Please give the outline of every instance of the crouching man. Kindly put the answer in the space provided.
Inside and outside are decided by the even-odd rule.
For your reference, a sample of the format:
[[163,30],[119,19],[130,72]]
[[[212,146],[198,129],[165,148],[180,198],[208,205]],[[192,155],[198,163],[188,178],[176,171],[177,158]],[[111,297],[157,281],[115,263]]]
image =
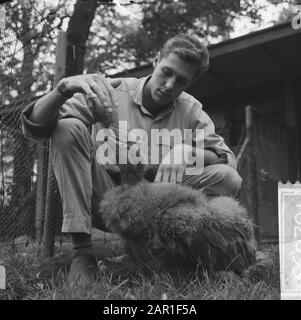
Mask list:
[[92,249],[91,233],[92,225],[101,229],[101,219],[93,214],[104,193],[118,183],[118,165],[101,163],[96,155],[100,144],[98,131],[119,120],[126,121],[129,129],[142,129],[150,135],[151,129],[179,129],[204,130],[203,171],[197,175],[185,175],[185,164],[160,164],[153,178],[155,183],[165,182],[174,183],[181,183],[203,191],[210,196],[219,195],[235,196],[240,189],[241,179],[236,170],[236,161],[234,155],[224,142],[223,138],[216,134],[213,122],[204,111],[201,103],[190,95],[184,92],[194,81],[209,68],[209,56],[206,46],[196,38],[188,35],[180,34],[168,40],[154,59],[153,64],[154,69],[152,75],[139,79],[133,78],[109,79],[97,74],[78,75],[62,79],[53,90],[35,102],[27,106],[22,113],[22,121],[23,131],[26,136],[33,139],[51,139],[51,155],[54,171],[63,205],[63,219],[62,232],[71,234],[73,245],[72,261],[68,277],[72,284],[79,275],[91,282],[97,278],[97,264]]

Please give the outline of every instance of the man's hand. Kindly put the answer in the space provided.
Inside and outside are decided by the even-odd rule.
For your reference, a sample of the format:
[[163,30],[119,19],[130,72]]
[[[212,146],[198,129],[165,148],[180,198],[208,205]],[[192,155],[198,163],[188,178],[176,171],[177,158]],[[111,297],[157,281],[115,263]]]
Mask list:
[[184,144],[178,144],[163,158],[162,162],[159,167],[155,178],[154,183],[164,182],[167,183],[178,184],[182,183],[182,182],[186,167],[188,164],[192,164],[192,159],[193,149],[191,146]]
[[164,182],[162,183],[180,184],[183,182],[182,181],[186,166],[185,164],[180,165],[178,164],[161,164],[157,172],[154,182],[155,183]]
[[60,93],[65,92],[67,96],[71,96],[77,92],[85,94],[94,102],[95,109],[94,111],[98,119],[106,119],[107,117],[111,118],[115,118],[112,114],[116,113],[116,108],[118,107],[118,103],[114,95],[114,88],[120,86],[121,80],[113,79],[109,79],[97,74],[89,74],[85,75],[79,75],[66,78],[62,79],[57,85],[57,89]]

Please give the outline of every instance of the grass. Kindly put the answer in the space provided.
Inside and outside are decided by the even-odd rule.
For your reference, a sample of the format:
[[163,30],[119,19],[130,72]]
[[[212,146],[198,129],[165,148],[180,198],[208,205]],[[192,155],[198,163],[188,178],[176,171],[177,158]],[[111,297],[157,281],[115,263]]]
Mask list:
[[120,253],[108,243],[102,249],[102,255],[98,257],[99,261],[100,279],[91,285],[81,285],[71,288],[65,282],[70,262],[70,250],[67,249],[54,257],[46,260],[41,259],[33,250],[18,250],[10,248],[0,250],[0,264],[5,266],[7,275],[6,290],[0,290],[0,300],[68,300],[72,299],[99,300],[181,300],[189,300],[193,299],[202,300],[276,300],[280,299],[278,246],[267,246],[262,249],[258,264],[247,271],[244,275],[240,277],[230,272],[220,272],[211,274],[194,272],[194,274],[186,275],[151,272],[144,272],[126,260],[118,262],[110,260],[107,256]]

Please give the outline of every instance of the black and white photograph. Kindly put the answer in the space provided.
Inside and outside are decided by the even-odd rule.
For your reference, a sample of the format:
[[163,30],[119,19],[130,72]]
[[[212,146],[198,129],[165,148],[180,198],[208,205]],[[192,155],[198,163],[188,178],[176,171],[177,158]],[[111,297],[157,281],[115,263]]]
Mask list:
[[301,0],[13,0],[0,2],[0,300],[102,300],[106,305],[99,305],[97,317],[164,315],[201,316],[201,300],[301,300]]

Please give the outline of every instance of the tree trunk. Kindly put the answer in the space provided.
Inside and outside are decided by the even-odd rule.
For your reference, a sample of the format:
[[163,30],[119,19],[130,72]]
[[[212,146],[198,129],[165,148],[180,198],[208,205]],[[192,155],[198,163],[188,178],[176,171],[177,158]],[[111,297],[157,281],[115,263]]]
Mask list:
[[85,44],[89,34],[89,30],[96,11],[97,5],[97,0],[77,0],[77,1],[74,7],[74,11],[68,25],[67,34],[68,43],[67,50],[67,55],[66,76],[82,74],[84,61],[85,49],[86,49]]
[[[89,30],[97,7],[97,0],[77,0],[75,5],[73,14],[69,22],[67,30],[67,47],[66,62],[65,77],[80,74],[83,72],[83,68],[85,49],[85,44],[89,34]],[[54,252],[55,235],[57,234],[60,218],[59,212],[63,210],[60,201],[58,189],[54,174],[53,169],[49,166],[47,189],[45,214],[44,237],[44,257],[52,256]]]

